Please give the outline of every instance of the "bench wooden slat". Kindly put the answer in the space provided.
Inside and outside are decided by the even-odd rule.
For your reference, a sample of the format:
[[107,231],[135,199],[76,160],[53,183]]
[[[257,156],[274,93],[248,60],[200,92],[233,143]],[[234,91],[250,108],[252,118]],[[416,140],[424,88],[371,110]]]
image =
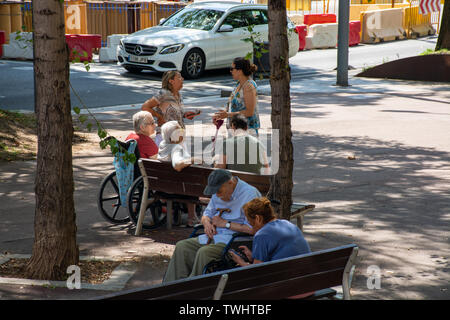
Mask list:
[[[163,162],[151,159],[140,159],[139,162],[141,162],[145,169],[145,175],[143,172],[142,175],[147,176],[153,182],[159,179],[166,182],[174,181],[179,183],[180,181],[189,182],[190,184],[203,186],[202,193],[206,186],[209,174],[216,169],[204,167],[197,165],[193,165],[185,168],[180,172],[174,170],[170,162]],[[244,181],[255,187],[264,195],[268,192],[270,185],[270,175],[265,176],[238,171],[230,170],[233,176],[237,176]],[[159,185],[151,186],[153,190],[160,191],[156,188],[160,188],[160,183]]]
[[[350,273],[350,269],[354,264],[358,248],[355,244],[345,246],[284,259],[214,273],[175,281],[167,284],[115,293],[94,299],[105,299],[109,300],[126,299],[212,299],[222,274],[227,274],[228,278],[221,299],[282,299],[317,290],[327,289],[331,287],[344,284],[349,279],[345,275]],[[345,297],[345,287],[343,287]],[[349,292],[346,297],[349,298]]]
[[[142,175],[148,182],[148,189],[154,191],[161,198],[171,201],[175,201],[182,196],[205,198],[203,192],[207,185],[207,181],[210,173],[218,169],[205,167],[197,165],[192,165],[179,172],[173,169],[171,162],[162,162],[158,160],[148,159],[140,159],[138,162]],[[261,175],[239,171],[230,170],[233,176],[236,176],[258,189],[262,196],[266,196],[270,188],[271,175]],[[297,217],[297,224],[302,231],[303,229],[303,215],[314,209],[314,205],[299,203],[294,203],[291,207],[291,218]],[[138,221],[135,234],[139,235],[142,229],[142,225],[138,222],[143,220],[141,217]],[[142,197],[141,209],[147,207],[145,203],[146,199]],[[171,216],[168,216],[167,228],[171,229]],[[187,200],[197,202],[199,199],[189,199]]]
[[272,299],[275,297],[279,297],[288,298],[293,296],[310,292],[323,288],[325,286],[335,286],[342,283],[342,277],[343,269],[338,269],[320,273],[322,274],[313,274],[302,277],[297,277],[293,276],[277,282],[271,282],[268,284],[263,284],[233,291],[231,290],[223,292],[221,299],[226,300],[239,300],[254,299],[258,300],[265,299]]

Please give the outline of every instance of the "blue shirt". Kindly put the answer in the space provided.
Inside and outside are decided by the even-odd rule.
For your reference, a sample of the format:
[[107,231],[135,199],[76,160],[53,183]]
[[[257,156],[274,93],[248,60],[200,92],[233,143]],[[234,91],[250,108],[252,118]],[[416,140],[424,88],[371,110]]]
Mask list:
[[[260,192],[254,187],[236,177],[233,177],[238,181],[229,201],[224,201],[215,194],[212,196],[208,205],[203,214],[203,215],[211,218],[216,215],[219,215],[220,211],[217,211],[218,208],[226,208],[231,210],[231,212],[223,212],[222,218],[228,221],[248,225],[251,229],[251,227],[246,218],[242,207],[248,202],[256,198],[261,196]],[[232,237],[232,234],[237,232],[226,228],[216,227],[217,234],[214,237],[214,243],[228,243]],[[206,244],[208,241],[208,236],[205,234],[201,234],[198,238],[200,244]]]
[[289,257],[304,254],[311,252],[310,248],[301,231],[298,227],[286,220],[278,219],[265,224],[260,230],[258,230],[254,236],[252,251],[252,258],[265,262]]

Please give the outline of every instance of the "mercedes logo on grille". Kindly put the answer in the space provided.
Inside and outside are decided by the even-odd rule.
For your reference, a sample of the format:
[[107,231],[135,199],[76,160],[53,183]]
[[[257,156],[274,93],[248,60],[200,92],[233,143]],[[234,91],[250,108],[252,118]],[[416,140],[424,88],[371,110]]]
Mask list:
[[134,50],[134,52],[136,55],[140,55],[142,54],[144,50],[143,49],[140,45],[137,45]]

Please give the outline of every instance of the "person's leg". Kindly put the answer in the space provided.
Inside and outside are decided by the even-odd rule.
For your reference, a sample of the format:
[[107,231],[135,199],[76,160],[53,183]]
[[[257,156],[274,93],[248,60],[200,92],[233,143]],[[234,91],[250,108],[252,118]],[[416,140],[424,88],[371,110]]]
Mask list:
[[195,258],[192,269],[192,271],[189,276],[192,277],[192,276],[201,275],[205,266],[211,261],[220,259],[221,254],[226,245],[223,242],[218,244],[212,244],[201,247],[197,252]]
[[188,214],[187,226],[192,227],[193,227],[195,223],[197,223],[195,208],[195,204],[191,202],[189,202],[188,204],[187,202]]
[[177,243],[164,278],[162,282],[166,282],[188,277],[192,270],[197,251],[202,247],[197,238],[190,238],[176,242]]

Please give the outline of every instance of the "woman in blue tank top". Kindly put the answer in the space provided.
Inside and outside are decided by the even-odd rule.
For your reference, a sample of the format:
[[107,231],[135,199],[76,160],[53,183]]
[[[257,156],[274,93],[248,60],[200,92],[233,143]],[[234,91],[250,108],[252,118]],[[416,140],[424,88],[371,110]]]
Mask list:
[[[241,113],[247,118],[248,124],[248,132],[253,135],[258,135],[258,130],[260,127],[260,122],[258,109],[257,86],[255,82],[252,78],[253,73],[257,70],[257,66],[251,63],[244,58],[240,57],[234,59],[230,69],[233,79],[238,81],[228,101],[228,105],[226,110],[220,110],[219,112],[215,113],[213,119],[216,120],[230,118],[237,113]],[[229,123],[228,121],[227,127],[229,127]]]

